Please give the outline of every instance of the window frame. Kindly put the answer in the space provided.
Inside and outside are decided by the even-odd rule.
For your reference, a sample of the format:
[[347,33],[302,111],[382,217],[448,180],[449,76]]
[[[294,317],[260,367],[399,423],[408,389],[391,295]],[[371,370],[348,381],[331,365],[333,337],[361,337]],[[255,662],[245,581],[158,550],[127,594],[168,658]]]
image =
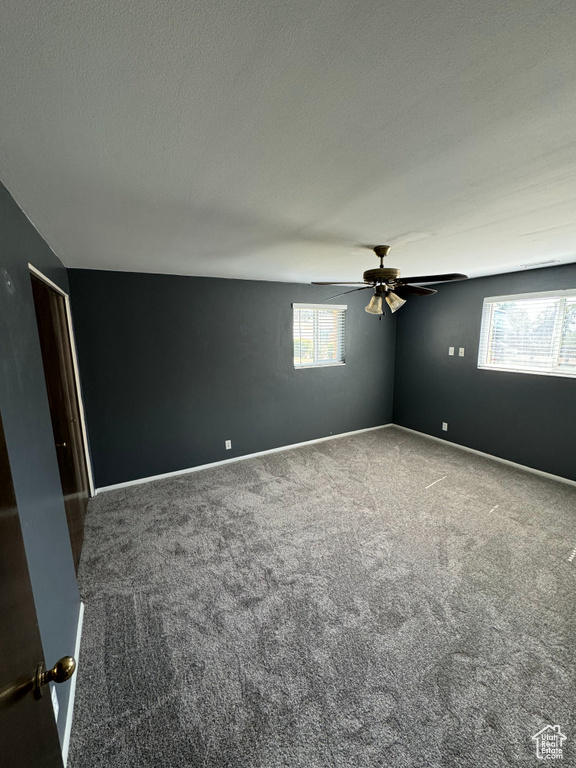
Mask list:
[[[293,366],[295,370],[300,370],[314,368],[324,368],[342,366],[346,365],[346,312],[348,305],[304,303],[292,303],[292,337],[293,359]],[[317,355],[319,343],[318,332],[319,334],[318,321],[318,311],[338,311],[342,313],[342,322],[337,321],[337,331],[342,330],[342,338],[337,340],[338,345],[342,352],[342,360],[321,362],[317,360]],[[294,333],[294,320],[295,310],[313,310],[313,335],[312,339],[313,347],[314,362],[305,364],[296,364],[295,360],[294,349],[295,336]]]
[[[566,300],[572,298],[576,298],[576,288],[564,289],[498,296],[485,297],[483,301],[477,364],[478,369],[484,370],[537,375],[576,379],[576,371],[562,370],[558,364],[562,343],[562,330],[566,313]],[[493,331],[494,306],[498,304],[536,300],[545,298],[558,299],[561,303],[554,319],[554,328],[552,332],[553,345],[551,355],[555,362],[547,368],[531,368],[508,365],[496,365],[487,361],[490,344],[490,336]],[[489,327],[484,326],[488,321]]]

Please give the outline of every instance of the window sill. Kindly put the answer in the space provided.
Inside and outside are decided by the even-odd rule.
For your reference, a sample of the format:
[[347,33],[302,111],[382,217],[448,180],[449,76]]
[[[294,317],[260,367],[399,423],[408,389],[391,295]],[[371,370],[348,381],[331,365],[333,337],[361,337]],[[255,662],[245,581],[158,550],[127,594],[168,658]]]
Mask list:
[[567,372],[545,371],[534,369],[521,369],[509,367],[501,367],[482,365],[478,365],[478,369],[481,370],[505,372],[525,374],[542,376],[546,376],[576,379],[576,373]]
[[333,363],[313,363],[305,365],[294,366],[294,370],[301,370],[313,368],[323,368],[340,366],[344,366],[346,364],[343,362],[337,362]]

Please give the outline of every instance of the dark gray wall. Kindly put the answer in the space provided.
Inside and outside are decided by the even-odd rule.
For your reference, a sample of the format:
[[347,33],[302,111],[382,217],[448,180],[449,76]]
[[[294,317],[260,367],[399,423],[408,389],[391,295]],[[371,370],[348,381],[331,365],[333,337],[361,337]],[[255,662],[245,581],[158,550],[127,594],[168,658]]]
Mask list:
[[[348,304],[346,366],[295,371],[292,360],[292,302],[317,302],[335,290],[294,284],[80,270],[69,270],[71,296],[96,482],[98,487],[195,466],[338,433],[390,423],[392,414],[395,320],[391,315],[380,321],[364,312],[368,292],[355,293],[334,301]],[[225,451],[224,440],[231,439],[233,450]]]
[[[576,264],[512,273],[440,286],[437,295],[409,302],[398,314],[394,418],[395,423],[537,469],[576,480],[576,379],[540,375],[479,370],[477,364],[483,297],[576,287]],[[448,346],[465,347],[465,358],[448,356]],[[448,422],[449,432],[441,432],[442,421]]]
[[[49,666],[64,654],[73,654],[80,600],[76,582],[50,418],[34,309],[28,262],[34,265],[58,285],[67,290],[66,270],[33,227],[4,187],[0,186],[0,404],[40,630],[46,661]],[[58,723],[61,739],[64,731],[70,683],[59,686],[60,715]]]

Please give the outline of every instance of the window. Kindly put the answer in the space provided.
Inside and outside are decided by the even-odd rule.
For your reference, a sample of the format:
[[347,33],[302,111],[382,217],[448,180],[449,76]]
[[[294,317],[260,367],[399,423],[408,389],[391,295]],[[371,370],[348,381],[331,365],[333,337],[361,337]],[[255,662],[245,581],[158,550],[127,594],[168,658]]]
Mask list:
[[344,365],[345,360],[345,323],[346,305],[304,304],[293,303],[293,312],[294,367],[299,368],[319,366]]
[[478,368],[535,373],[576,378],[576,289],[486,298],[484,301],[478,361]]

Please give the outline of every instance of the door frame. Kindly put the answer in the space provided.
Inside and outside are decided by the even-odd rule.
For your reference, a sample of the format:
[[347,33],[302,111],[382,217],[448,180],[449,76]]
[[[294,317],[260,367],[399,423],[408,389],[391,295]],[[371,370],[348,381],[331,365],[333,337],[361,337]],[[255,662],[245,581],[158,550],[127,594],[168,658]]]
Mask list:
[[71,313],[69,295],[33,265],[28,262],[28,268],[33,275],[46,284],[64,298],[65,311],[70,344],[75,384],[80,420],[80,425],[82,437],[84,453],[89,485],[90,497],[95,497],[95,488],[93,476],[92,462],[89,448],[84,406],[80,380],[76,346]]

